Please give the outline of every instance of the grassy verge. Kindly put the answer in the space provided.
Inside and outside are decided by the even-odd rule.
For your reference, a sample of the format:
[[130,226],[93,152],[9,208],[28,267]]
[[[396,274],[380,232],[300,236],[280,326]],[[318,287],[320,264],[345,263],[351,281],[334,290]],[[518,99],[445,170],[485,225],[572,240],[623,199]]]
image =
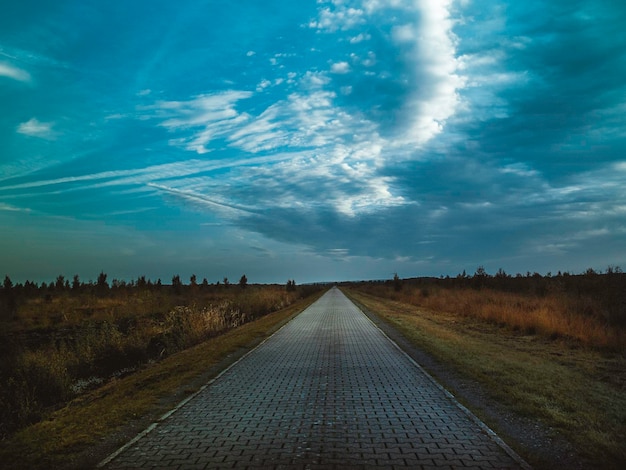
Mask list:
[[[400,331],[410,342],[466,376],[479,382],[493,397],[520,415],[539,420],[566,436],[580,452],[599,468],[619,468],[626,460],[626,359],[620,353],[609,353],[581,347],[577,342],[563,339],[553,340],[537,335],[519,332],[461,314],[429,311],[413,305],[376,297],[354,290],[347,290],[350,296]],[[533,455],[523,455],[532,463],[537,462]]]
[[[0,440],[10,437],[16,432],[46,418],[51,408],[61,406],[114,376],[139,368],[152,361],[158,361],[253,320],[285,308],[316,290],[317,286],[302,286],[288,289],[278,285],[255,285],[245,287],[203,286],[181,286],[178,291],[168,286],[145,288],[136,287],[91,291],[88,287],[77,292],[64,290],[50,294],[38,290],[27,294],[18,290],[8,292],[16,299],[13,316],[0,315]],[[0,301],[7,293],[1,292]]]
[[[0,462],[7,468],[20,469],[81,468],[94,466],[105,455],[98,455],[90,450],[125,427],[137,422],[145,427],[147,417],[151,419],[159,417],[187,395],[195,392],[226,365],[228,358],[243,349],[248,349],[257,344],[319,297],[321,292],[285,309],[265,316],[191,348],[168,357],[162,361],[148,366],[138,372],[110,383],[75,400],[53,414],[46,420],[24,429],[0,444]],[[114,450],[128,440],[128,435],[120,434],[119,442],[109,442],[110,450]]]

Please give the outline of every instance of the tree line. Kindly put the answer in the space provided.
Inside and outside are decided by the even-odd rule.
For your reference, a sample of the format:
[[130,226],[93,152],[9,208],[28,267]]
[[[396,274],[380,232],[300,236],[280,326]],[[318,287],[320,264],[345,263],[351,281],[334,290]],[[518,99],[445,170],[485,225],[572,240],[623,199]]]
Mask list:
[[[135,280],[130,281],[114,279],[109,283],[107,273],[101,272],[95,281],[91,280],[83,282],[77,274],[71,280],[60,274],[55,280],[48,283],[44,281],[40,284],[28,280],[23,283],[14,283],[8,275],[6,275],[0,289],[6,292],[14,290],[25,292],[47,291],[62,292],[78,291],[87,289],[106,290],[111,290],[129,288],[152,288],[171,287],[176,290],[185,287],[197,287],[222,286],[227,288],[233,285],[227,277],[210,284],[205,276],[200,282],[196,274],[191,274],[187,285],[178,273],[171,278],[171,284],[164,284],[160,278],[154,281],[142,275]],[[236,285],[242,288],[248,287],[248,278],[244,273]],[[294,280],[289,279],[286,284],[286,290],[295,290],[296,284]]]
[[[211,284],[205,276],[201,281],[196,274],[192,274],[187,282],[178,274],[173,275],[169,284],[163,282],[160,278],[152,280],[144,275],[129,281],[118,279],[112,279],[109,283],[109,276],[102,270],[95,280],[82,281],[78,274],[69,279],[60,274],[56,279],[48,283],[44,281],[40,284],[28,280],[23,283],[14,283],[8,274],[0,285],[0,314],[15,313],[19,300],[31,297],[44,296],[46,300],[51,301],[55,296],[64,294],[71,295],[79,295],[86,294],[98,296],[115,295],[121,295],[138,290],[162,291],[180,295],[190,292],[199,292],[210,289],[228,289],[232,287],[246,289],[249,284],[247,276],[243,274],[237,283],[231,283],[227,276]],[[285,285],[285,289],[290,292],[296,290],[296,282],[290,278]]]

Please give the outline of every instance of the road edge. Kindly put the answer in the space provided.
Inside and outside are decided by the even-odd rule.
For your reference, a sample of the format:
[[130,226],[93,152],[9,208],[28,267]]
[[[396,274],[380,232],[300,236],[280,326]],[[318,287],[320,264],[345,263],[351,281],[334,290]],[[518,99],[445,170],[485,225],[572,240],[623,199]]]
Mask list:
[[384,337],[400,352],[441,391],[445,394],[447,398],[465,414],[476,424],[499,446],[514,460],[525,470],[533,470],[533,467],[527,462],[516,452],[494,431],[470,410],[458,401],[456,397],[440,383],[428,372],[395,341],[375,322],[364,311],[361,305],[342,290],[341,292],[346,296],[372,325],[377,328]]
[[163,414],[142,431],[136,435],[129,441],[107,456],[97,464],[95,468],[104,468],[122,453],[151,432],[167,419],[183,407],[232,368],[261,346],[290,323],[298,316],[321,298],[321,296],[304,308],[293,315],[278,328],[265,338],[234,361],[230,363],[216,375],[210,379],[195,392],[178,403],[175,407]]

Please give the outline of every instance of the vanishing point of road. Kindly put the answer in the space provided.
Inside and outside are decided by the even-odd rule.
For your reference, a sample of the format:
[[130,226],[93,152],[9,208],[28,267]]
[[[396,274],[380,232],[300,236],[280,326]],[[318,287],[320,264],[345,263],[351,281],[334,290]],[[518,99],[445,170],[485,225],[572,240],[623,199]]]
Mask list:
[[466,410],[389,339],[336,287],[325,295],[191,398],[100,464],[107,469],[134,468],[192,469],[232,468],[248,469],[453,468],[530,468],[488,428]]

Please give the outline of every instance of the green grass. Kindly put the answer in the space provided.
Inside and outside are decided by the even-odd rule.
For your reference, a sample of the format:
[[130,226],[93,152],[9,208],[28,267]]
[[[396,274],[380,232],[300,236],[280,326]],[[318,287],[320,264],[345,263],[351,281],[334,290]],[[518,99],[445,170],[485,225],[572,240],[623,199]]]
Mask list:
[[[626,359],[618,353],[608,353],[584,347],[572,340],[552,340],[536,335],[525,334],[462,314],[430,311],[408,304],[375,297],[353,290],[347,290],[350,296],[397,329],[415,346],[426,351],[461,374],[479,382],[492,396],[518,414],[542,422],[566,436],[583,455],[602,468],[619,468],[626,460]],[[522,455],[533,463],[534,455]]]
[[[321,292],[277,312],[265,316],[191,348],[175,354],[126,377],[109,383],[76,399],[52,414],[45,420],[24,429],[0,444],[0,461],[5,468],[20,469],[78,468],[95,466],[102,456],[92,450],[101,442],[128,426],[144,425],[151,419],[156,419],[188,395],[195,392],[224,366],[230,357],[257,344],[319,297]],[[123,434],[118,443],[113,441],[111,451],[123,444],[128,437]]]

